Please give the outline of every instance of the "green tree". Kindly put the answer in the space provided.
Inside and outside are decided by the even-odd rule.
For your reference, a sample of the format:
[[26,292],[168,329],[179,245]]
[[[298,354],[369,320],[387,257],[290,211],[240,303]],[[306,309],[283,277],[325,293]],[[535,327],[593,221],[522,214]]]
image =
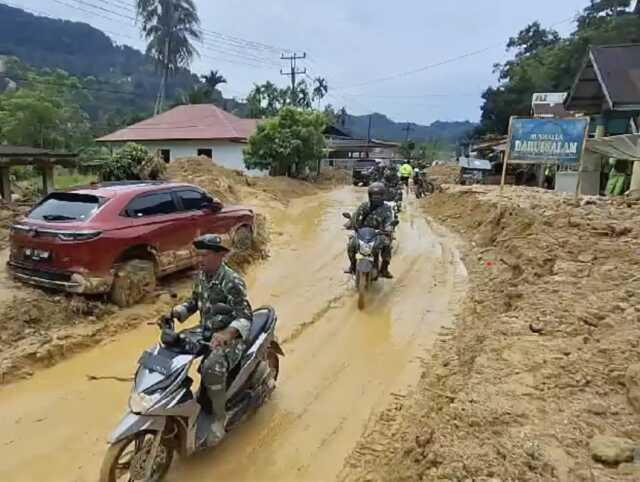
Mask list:
[[148,150],[142,145],[134,143],[128,143],[114,153],[110,158],[99,167],[99,176],[101,181],[115,181],[138,180],[146,179],[155,180],[162,179],[166,171],[166,163],[161,160],[159,156],[152,156]]
[[152,58],[161,72],[161,78],[154,110],[156,114],[163,110],[165,101],[166,86],[169,75],[181,68],[188,68],[197,52],[192,42],[201,40],[200,20],[193,0],[136,0],[136,7],[137,15],[141,22],[141,29],[148,43],[146,52]]
[[312,95],[312,98],[318,102],[318,107],[321,100],[327,95],[328,91],[328,84],[325,78],[320,77],[316,77],[314,80]]
[[259,124],[256,133],[249,139],[247,147],[244,152],[246,168],[255,169],[269,170],[271,175],[301,176],[308,169],[316,168],[322,158],[325,145],[323,131],[326,125],[326,118],[322,113],[286,106],[276,116]]
[[414,158],[416,151],[417,146],[414,140],[409,140],[405,141],[400,145],[399,152],[402,158],[410,160]]
[[211,70],[208,74],[202,75],[201,78],[208,88],[212,91],[216,90],[218,85],[227,83],[226,78],[217,70]]
[[74,150],[91,139],[88,115],[80,107],[79,102],[89,99],[80,80],[60,70],[53,71],[45,70],[38,72],[22,66],[18,76],[21,80],[18,89],[0,94],[0,140],[8,143],[46,148]]
[[484,102],[481,109],[481,123],[475,134],[497,133],[502,134],[506,133],[510,116],[515,115],[529,115],[532,95],[535,92],[569,91],[590,46],[621,43],[640,43],[640,12],[629,10],[629,1],[602,0],[593,2],[584,11],[578,22],[577,29],[567,38],[559,39],[556,32],[542,28],[536,23],[530,25],[509,41],[507,48],[515,52],[514,59],[504,64],[496,66],[500,82],[499,86],[488,88],[482,95]]

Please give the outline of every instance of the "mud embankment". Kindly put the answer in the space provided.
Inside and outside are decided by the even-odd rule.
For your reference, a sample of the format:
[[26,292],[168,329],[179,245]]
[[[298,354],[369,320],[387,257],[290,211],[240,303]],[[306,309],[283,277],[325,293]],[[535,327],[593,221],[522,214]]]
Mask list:
[[451,188],[428,199],[423,206],[426,214],[459,232],[467,242],[465,261],[472,285],[455,328],[443,335],[425,360],[420,384],[409,398],[399,399],[374,423],[346,463],[341,479],[351,481],[397,480],[454,481],[640,481],[640,465],[632,463],[640,443],[640,366],[640,271],[639,208],[632,202],[586,199],[581,203],[538,190],[510,188],[502,198],[494,188]]

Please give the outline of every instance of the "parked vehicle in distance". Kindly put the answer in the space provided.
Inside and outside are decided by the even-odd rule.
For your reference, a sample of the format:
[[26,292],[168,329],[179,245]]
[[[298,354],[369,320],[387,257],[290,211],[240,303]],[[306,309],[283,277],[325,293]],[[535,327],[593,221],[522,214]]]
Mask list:
[[360,160],[356,160],[353,165],[352,174],[353,186],[367,186],[376,180],[375,177],[375,170],[378,166],[378,162],[374,160],[367,160],[364,159]]
[[465,185],[482,184],[487,184],[487,179],[492,172],[492,166],[490,161],[482,159],[460,157],[459,160],[460,171],[459,176],[459,184]]
[[12,226],[10,237],[11,250],[8,268],[12,276],[26,283],[83,294],[109,293],[113,302],[121,306],[133,305],[147,292],[154,288],[157,278],[193,266],[196,261],[196,253],[191,243],[195,237],[208,232],[230,236],[235,246],[242,250],[251,246],[254,227],[254,213],[250,208],[224,205],[196,186],[178,183],[137,181],[99,184],[66,192],[53,192],[44,198]]

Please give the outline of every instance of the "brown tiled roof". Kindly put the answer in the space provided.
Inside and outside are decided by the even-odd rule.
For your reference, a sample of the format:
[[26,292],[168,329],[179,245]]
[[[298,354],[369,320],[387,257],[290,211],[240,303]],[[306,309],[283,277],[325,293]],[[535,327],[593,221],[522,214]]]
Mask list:
[[96,141],[103,142],[168,140],[234,140],[241,141],[245,140],[255,132],[258,120],[254,119],[241,119],[211,104],[199,104],[178,106],[163,113],[132,125],[100,138]]

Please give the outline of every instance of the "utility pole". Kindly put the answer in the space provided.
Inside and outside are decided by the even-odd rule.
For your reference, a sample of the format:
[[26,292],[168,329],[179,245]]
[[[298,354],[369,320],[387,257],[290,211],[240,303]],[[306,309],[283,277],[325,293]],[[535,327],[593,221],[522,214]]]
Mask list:
[[289,76],[291,79],[291,104],[295,106],[297,97],[296,94],[296,75],[305,75],[307,72],[306,68],[302,70],[297,70],[297,60],[306,59],[306,51],[301,56],[297,55],[295,52],[291,55],[287,56],[284,54],[281,55],[281,60],[290,60],[290,71],[286,72],[281,69],[280,73],[285,76]]
[[411,131],[415,130],[415,127],[413,127],[408,123],[401,129],[406,133],[405,136],[405,142],[408,142],[410,133]]
[[372,115],[370,114],[368,117],[368,134],[367,138],[370,143],[371,140],[372,120]]

